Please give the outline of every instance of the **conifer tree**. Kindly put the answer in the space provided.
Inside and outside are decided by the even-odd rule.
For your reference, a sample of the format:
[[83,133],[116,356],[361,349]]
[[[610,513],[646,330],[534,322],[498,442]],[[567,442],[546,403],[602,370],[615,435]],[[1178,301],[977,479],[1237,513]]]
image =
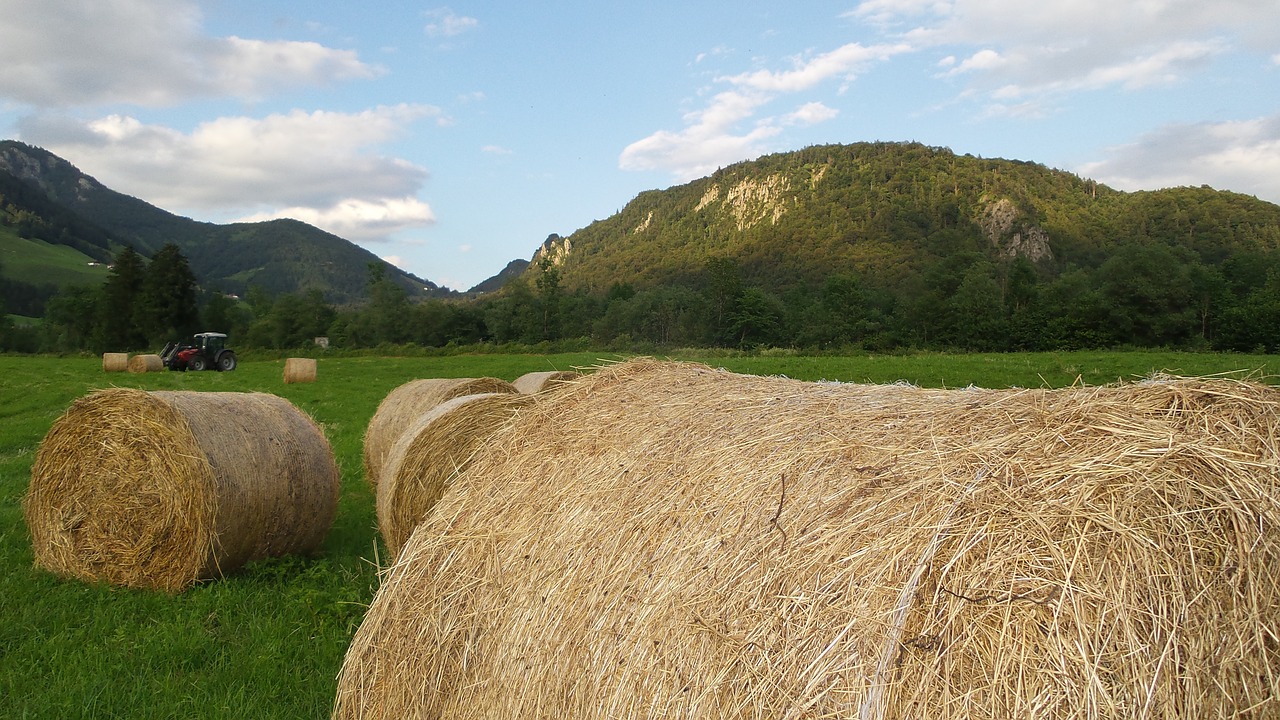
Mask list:
[[198,331],[199,320],[196,279],[185,257],[177,246],[171,243],[161,248],[146,269],[133,313],[134,322],[140,334],[152,345],[161,345],[168,340],[181,338]]
[[102,288],[102,300],[99,305],[100,321],[98,326],[100,335],[99,344],[103,349],[114,351],[136,350],[145,347],[146,339],[138,330],[134,320],[135,310],[145,275],[145,269],[142,258],[129,245],[118,252],[109,274]]

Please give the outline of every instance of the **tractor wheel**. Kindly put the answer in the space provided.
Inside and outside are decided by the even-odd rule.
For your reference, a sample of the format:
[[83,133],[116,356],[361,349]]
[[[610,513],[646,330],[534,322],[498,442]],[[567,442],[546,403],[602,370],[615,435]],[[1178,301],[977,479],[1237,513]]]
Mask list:
[[237,360],[234,352],[226,351],[217,359],[217,369],[221,371],[230,371],[235,369],[237,365]]
[[207,367],[205,358],[200,355],[193,355],[190,359],[187,364],[188,369],[192,371],[204,371]]

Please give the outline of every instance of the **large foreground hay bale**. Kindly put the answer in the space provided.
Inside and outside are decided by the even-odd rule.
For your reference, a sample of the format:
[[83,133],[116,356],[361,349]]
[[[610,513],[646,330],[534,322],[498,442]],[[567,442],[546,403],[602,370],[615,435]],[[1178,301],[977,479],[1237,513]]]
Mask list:
[[102,355],[103,372],[123,372],[128,370],[129,357],[128,353],[119,353],[107,352]]
[[261,557],[308,552],[320,547],[334,518],[340,479],[328,441],[309,417],[278,396],[255,393],[149,392],[111,388],[80,398],[55,422],[36,453],[24,509],[38,565],[62,575],[115,584],[178,591],[200,579],[217,577]]
[[453,478],[465,470],[478,447],[510,420],[517,411],[533,402],[532,396],[517,393],[490,393],[454,398],[436,407],[422,416],[403,433],[388,455],[377,490],[376,511],[380,531],[392,558],[397,556],[412,531],[438,501]]
[[518,378],[512,383],[519,393],[532,394],[559,387],[565,383],[581,377],[581,373],[570,371],[542,371],[526,373]]
[[127,362],[127,370],[131,373],[139,373],[160,372],[164,370],[163,362],[159,355],[153,354],[140,354],[129,358]]
[[491,377],[476,378],[438,378],[414,380],[395,388],[383,399],[369,423],[364,438],[364,464],[366,479],[376,490],[389,451],[404,431],[420,417],[442,403],[457,397],[488,393],[516,393],[515,388],[507,381]]
[[488,442],[412,536],[381,586],[348,652],[340,677],[334,717],[811,718],[1203,718],[1280,717],[1280,392],[1244,382],[1183,380],[1060,390],[951,391],[812,383],[740,376],[699,366],[638,361],[603,369],[527,408]]
[[287,384],[296,383],[308,383],[315,382],[317,378],[317,360],[313,358],[286,358],[283,374],[283,382]]

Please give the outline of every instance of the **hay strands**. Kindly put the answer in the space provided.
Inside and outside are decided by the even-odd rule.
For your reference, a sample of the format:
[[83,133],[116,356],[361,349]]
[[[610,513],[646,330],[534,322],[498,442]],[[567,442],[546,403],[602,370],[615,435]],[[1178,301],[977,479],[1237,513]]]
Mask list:
[[1247,381],[1187,379],[1058,390],[926,390],[901,386],[835,385],[743,376],[690,364],[635,361],[602,368],[524,410],[480,448],[406,544],[385,578],[343,662],[334,716],[639,718],[922,717],[1185,718],[1274,717],[1280,706],[1280,390]]
[[328,441],[310,418],[280,397],[258,393],[147,392],[127,389],[100,390],[76,401],[53,425],[37,451],[23,510],[31,534],[36,564],[60,575],[119,585],[178,591],[200,580],[218,577],[260,557],[312,552],[320,547],[336,512],[340,479]]

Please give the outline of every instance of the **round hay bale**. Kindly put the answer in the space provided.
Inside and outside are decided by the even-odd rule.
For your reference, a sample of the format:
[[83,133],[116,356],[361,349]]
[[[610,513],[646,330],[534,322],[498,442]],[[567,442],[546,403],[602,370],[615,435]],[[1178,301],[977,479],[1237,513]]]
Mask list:
[[564,383],[581,377],[581,373],[570,371],[543,371],[526,373],[518,378],[512,383],[519,393],[535,394],[541,391],[558,387]]
[[329,444],[312,419],[280,397],[257,393],[148,392],[130,389],[108,389],[80,398],[55,422],[38,449],[23,506],[38,565],[57,574],[120,585],[180,591],[198,580],[221,576],[256,558],[310,552],[320,547],[335,516],[340,479]]
[[129,369],[129,357],[128,353],[117,353],[107,352],[102,355],[103,372],[123,372]]
[[1263,385],[1225,380],[1177,380],[1061,390],[927,390],[747,377],[694,365],[637,361],[604,368],[529,407],[488,440],[410,539],[386,575],[344,660],[333,717],[815,718],[1132,717],[1275,717],[1280,707],[1280,391]]
[[381,472],[391,448],[403,432],[422,415],[444,402],[460,396],[489,393],[516,393],[515,387],[510,383],[499,378],[484,377],[480,378],[444,378],[420,379],[408,382],[394,389],[383,399],[370,421],[364,437],[364,465],[366,479],[376,490]]
[[127,370],[131,373],[139,373],[160,372],[164,370],[164,365],[159,355],[153,354],[140,354],[129,358],[127,362]]
[[315,382],[317,377],[317,360],[312,358],[286,358],[283,375],[283,382],[287,384],[296,383],[308,383]]
[[514,413],[534,401],[531,396],[518,393],[489,393],[460,397],[444,402],[422,416],[403,433],[388,455],[377,490],[376,507],[379,528],[392,558],[396,557],[414,529],[427,515],[455,477],[464,471],[477,448],[513,417]]

